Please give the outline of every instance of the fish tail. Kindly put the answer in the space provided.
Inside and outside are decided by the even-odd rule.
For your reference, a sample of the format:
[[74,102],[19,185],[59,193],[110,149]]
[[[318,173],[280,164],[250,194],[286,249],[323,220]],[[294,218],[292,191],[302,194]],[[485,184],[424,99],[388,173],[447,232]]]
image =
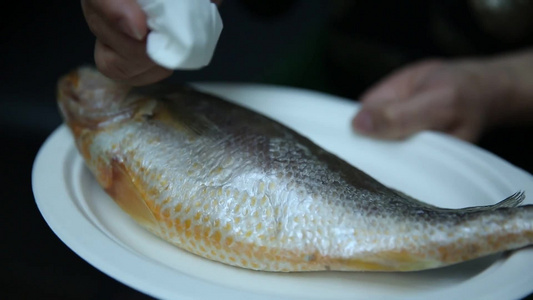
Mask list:
[[499,202],[493,205],[489,206],[486,207],[490,207],[494,209],[504,207],[515,207],[521,204],[525,198],[525,192],[523,191],[519,191]]
[[494,213],[498,214],[499,211],[502,211],[501,218],[506,219],[503,223],[504,232],[506,231],[510,234],[515,234],[519,237],[522,236],[527,238],[526,243],[529,244],[533,244],[533,205],[523,205],[525,206],[509,207],[503,207],[495,210]]
[[489,211],[493,211],[502,208],[510,208],[519,206],[525,198],[525,192],[519,191],[499,202],[495,204],[491,205],[483,206],[479,206],[463,208],[459,210],[455,210],[465,213],[472,213]]
[[521,248],[529,245],[533,245],[533,205],[510,207],[507,205],[518,201],[507,198],[503,204],[498,204],[490,210],[475,211],[467,213],[467,217],[453,228],[453,237],[447,245],[439,248],[439,253],[443,262],[449,264],[476,258],[504,251],[513,250]]
[[[481,217],[483,226],[488,231],[487,240],[488,247],[494,247],[494,252],[497,252],[521,248],[529,245],[533,245],[533,205],[524,205],[526,206],[508,207],[501,207],[496,209],[489,213],[492,217]],[[485,222],[484,218],[489,218]]]

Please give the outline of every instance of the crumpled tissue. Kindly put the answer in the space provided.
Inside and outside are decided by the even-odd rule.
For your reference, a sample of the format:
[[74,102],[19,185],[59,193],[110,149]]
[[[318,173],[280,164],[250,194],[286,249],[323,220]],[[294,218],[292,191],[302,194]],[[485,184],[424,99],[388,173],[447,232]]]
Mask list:
[[147,16],[147,24],[150,31],[147,37],[147,52],[150,58],[159,65],[169,69],[198,69],[208,65],[211,60],[223,27],[222,21],[216,5],[209,0],[136,0]]

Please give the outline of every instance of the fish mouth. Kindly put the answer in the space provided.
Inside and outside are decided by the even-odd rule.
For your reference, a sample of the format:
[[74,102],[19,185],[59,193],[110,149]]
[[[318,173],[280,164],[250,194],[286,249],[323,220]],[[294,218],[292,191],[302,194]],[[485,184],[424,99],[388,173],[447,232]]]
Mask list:
[[132,117],[135,100],[128,96],[131,87],[114,81],[102,75],[90,67],[85,67],[76,70],[61,78],[58,83],[58,103],[61,114],[63,118],[67,123],[90,128],[96,128],[105,126],[111,123],[120,121]]

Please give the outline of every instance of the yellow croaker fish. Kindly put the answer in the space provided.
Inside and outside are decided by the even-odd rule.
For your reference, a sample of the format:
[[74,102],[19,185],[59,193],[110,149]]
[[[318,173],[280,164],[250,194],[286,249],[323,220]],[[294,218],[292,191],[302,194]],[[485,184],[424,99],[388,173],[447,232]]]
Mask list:
[[292,271],[336,270],[407,271],[427,269],[448,265],[506,250],[519,248],[533,243],[533,205],[516,207],[524,198],[523,193],[518,193],[493,206],[458,209],[443,209],[415,200],[389,188],[290,129],[268,118],[215,97],[188,88],[155,86],[132,88],[111,81],[90,68],[82,68],[61,79],[59,83],[59,104],[64,118],[73,133],[77,147],[99,183],[124,211],[152,233],[181,248],[205,258],[235,266],[258,270],[287,272]]

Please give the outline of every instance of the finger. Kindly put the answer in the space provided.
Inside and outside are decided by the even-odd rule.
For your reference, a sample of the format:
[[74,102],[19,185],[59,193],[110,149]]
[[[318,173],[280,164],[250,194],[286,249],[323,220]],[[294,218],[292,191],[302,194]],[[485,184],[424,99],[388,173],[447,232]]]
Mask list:
[[352,122],[354,129],[363,134],[378,138],[393,139],[397,139],[404,138],[417,132],[424,130],[437,130],[446,131],[454,124],[456,115],[454,112],[455,107],[450,99],[454,99],[455,95],[452,89],[442,89],[429,91],[417,95],[407,101],[394,103],[386,103],[382,105],[363,105],[360,111],[355,117]]
[[460,118],[456,118],[455,120],[447,130],[443,130],[447,133],[460,139],[473,143],[478,141],[482,135],[484,130],[486,126],[483,119],[481,114],[468,114],[467,117]]
[[124,82],[130,85],[136,86],[145,85],[157,82],[162,80],[172,75],[173,71],[156,65],[148,70],[142,73],[123,81]]
[[464,126],[466,127],[458,127],[455,129],[448,132],[447,133],[458,138],[468,142],[474,143],[478,141],[481,135],[481,130],[473,129],[475,128],[468,127]]
[[146,29],[144,23],[146,19],[136,2],[129,2],[125,0],[110,0],[106,1],[96,0],[83,0],[82,5],[86,19],[90,29],[98,38],[95,48],[95,61],[98,68],[103,74],[113,79],[127,79],[142,73],[156,65],[149,58],[145,51],[146,46],[145,42],[134,39],[124,32],[124,24],[131,23],[140,22],[145,31]]
[[[103,74],[112,79],[119,80],[127,80],[147,71],[155,66],[156,64],[148,58],[147,54],[138,55],[138,59],[129,59],[118,53],[112,48],[104,44],[100,40],[96,40],[95,51],[94,57],[96,65],[99,71]],[[144,45],[142,50],[144,52]]]
[[[83,11],[89,26],[94,25],[95,21],[103,20],[109,27],[116,28],[123,33],[136,40],[140,41],[144,39],[148,31],[146,23],[146,16],[136,1],[137,0],[82,0],[82,5]],[[99,37],[97,33],[94,34]]]
[[142,64],[148,62],[149,60],[145,50],[146,46],[145,41],[138,41],[126,35],[115,26],[109,23],[97,13],[88,18],[88,23],[91,30],[100,42],[113,49],[117,53],[126,59],[138,61]]
[[368,90],[360,98],[360,102],[378,102],[382,103],[387,102],[401,101],[407,99],[413,95],[424,76],[442,64],[442,62],[438,60],[426,60],[403,68],[386,77]]

